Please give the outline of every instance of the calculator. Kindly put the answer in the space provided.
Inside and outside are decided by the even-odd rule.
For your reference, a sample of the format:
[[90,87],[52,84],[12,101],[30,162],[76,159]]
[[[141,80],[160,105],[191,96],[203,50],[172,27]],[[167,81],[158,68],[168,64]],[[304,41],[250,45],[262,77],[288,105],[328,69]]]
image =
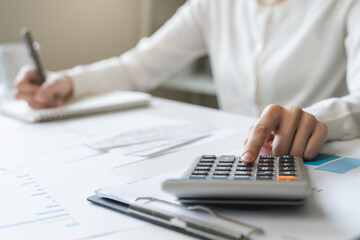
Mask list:
[[164,191],[175,195],[181,203],[232,204],[302,204],[310,193],[309,182],[304,166],[303,158],[289,155],[280,156],[266,155],[260,155],[254,163],[248,164],[242,162],[241,157],[233,155],[203,155],[196,158],[179,179],[170,179],[163,182],[161,187]]

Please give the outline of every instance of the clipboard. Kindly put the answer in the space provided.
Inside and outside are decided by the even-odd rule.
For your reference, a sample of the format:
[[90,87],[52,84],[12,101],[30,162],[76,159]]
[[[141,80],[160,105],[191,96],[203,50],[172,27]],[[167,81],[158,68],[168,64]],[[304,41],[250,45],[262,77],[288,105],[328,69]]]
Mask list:
[[231,240],[242,240],[251,239],[256,236],[264,234],[264,231],[260,228],[228,218],[219,215],[209,208],[201,205],[194,205],[190,206],[184,205],[180,205],[154,198],[150,197],[138,197],[129,204],[94,195],[87,198],[87,200],[95,204],[127,215],[145,221],[200,239]]

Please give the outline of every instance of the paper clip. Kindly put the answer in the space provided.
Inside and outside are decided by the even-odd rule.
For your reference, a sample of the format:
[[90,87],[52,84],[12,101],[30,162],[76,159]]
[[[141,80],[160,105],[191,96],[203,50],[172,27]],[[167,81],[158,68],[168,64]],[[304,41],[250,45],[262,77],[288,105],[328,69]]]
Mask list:
[[[186,232],[189,232],[207,239],[226,240],[232,239],[237,240],[243,240],[252,238],[255,235],[259,235],[264,234],[264,231],[260,228],[221,216],[206,206],[200,205],[196,205],[190,206],[180,205],[166,201],[151,197],[140,197],[132,201],[129,207],[129,211],[133,213],[152,220],[158,222],[174,227]],[[162,204],[160,207],[159,203]]]

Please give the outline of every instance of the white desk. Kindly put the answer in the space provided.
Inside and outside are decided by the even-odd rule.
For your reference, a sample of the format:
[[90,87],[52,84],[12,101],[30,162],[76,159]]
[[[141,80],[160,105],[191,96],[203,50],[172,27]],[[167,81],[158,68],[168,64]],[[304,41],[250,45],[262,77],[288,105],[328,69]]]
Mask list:
[[[23,236],[23,238],[38,239],[40,235],[45,239],[57,238],[62,239],[72,239],[81,237],[92,237],[86,239],[193,239],[187,236],[165,229],[138,221],[114,212],[92,205],[86,201],[86,197],[92,194],[94,190],[100,187],[119,183],[123,181],[134,181],[186,167],[196,155],[226,153],[242,147],[243,140],[242,136],[233,137],[161,156],[127,165],[114,169],[114,159],[110,159],[105,155],[97,155],[87,151],[82,157],[80,142],[88,137],[90,133],[96,133],[109,130],[125,123],[120,121],[128,116],[137,116],[139,120],[150,117],[159,117],[181,119],[188,121],[205,121],[219,127],[234,128],[245,132],[250,125],[254,123],[256,119],[191,105],[155,98],[150,108],[132,110],[127,112],[122,112],[58,122],[35,124],[26,124],[4,117],[0,115],[0,142],[2,146],[2,156],[0,162],[0,192],[13,194],[7,185],[1,185],[1,181],[7,179],[10,174],[15,174],[26,172],[34,172],[35,176],[41,176],[48,181],[44,183],[62,205],[69,207],[71,216],[75,216],[76,221],[73,228],[69,230],[69,226],[61,231],[56,228],[45,237],[38,232],[45,231],[46,226],[23,223],[16,226],[4,227],[4,223],[0,223],[0,239],[6,239],[12,236]],[[327,152],[342,153],[350,153],[360,157],[359,140],[327,144],[324,148]],[[359,213],[359,206],[350,206],[356,216],[348,220],[351,231],[360,233],[360,228],[353,230],[353,223],[360,222]],[[360,170],[356,181],[349,185],[350,190],[359,191],[360,183]],[[6,203],[0,201],[1,205],[13,205],[9,196]],[[244,211],[248,215],[259,215],[259,211],[254,212]],[[346,206],[340,206],[340,210],[346,210]],[[280,239],[296,239],[284,236]],[[27,202],[20,202],[25,207]],[[284,218],[284,210],[280,215]],[[345,194],[350,191],[340,191]],[[21,233],[16,229],[21,229]],[[8,224],[13,223],[9,220]]]

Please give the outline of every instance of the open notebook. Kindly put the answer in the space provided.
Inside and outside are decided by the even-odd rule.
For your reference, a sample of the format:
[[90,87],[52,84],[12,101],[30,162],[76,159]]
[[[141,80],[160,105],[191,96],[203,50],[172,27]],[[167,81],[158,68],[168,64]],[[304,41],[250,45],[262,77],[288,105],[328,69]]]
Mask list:
[[119,91],[111,91],[113,92],[99,93],[71,99],[64,105],[59,107],[46,109],[37,110],[31,109],[25,101],[14,101],[1,104],[1,112],[6,115],[28,122],[36,122],[49,121],[61,119],[70,118],[87,115],[107,112],[134,108],[138,107],[149,106],[151,99],[151,95],[146,93],[139,92]]

